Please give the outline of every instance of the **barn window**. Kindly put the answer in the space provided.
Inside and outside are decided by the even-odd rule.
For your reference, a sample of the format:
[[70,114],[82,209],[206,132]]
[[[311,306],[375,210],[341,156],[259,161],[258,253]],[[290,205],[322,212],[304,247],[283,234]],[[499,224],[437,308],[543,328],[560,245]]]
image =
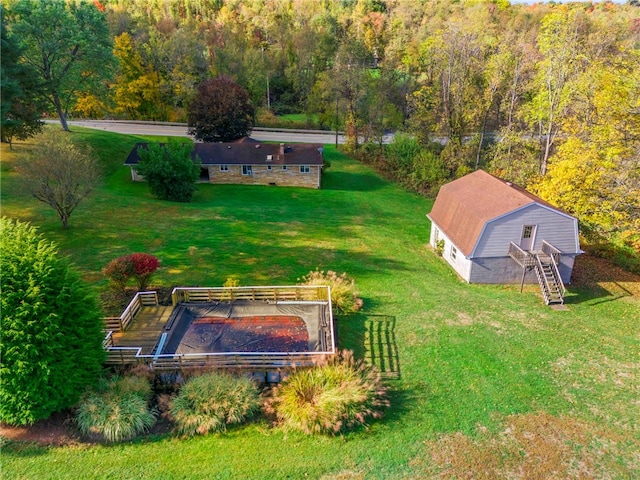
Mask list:
[[455,246],[451,246],[450,256],[452,260],[456,260],[457,256],[457,249]]
[[222,172],[228,172],[229,170],[228,165],[220,165],[219,170]]
[[272,170],[272,165],[267,165],[267,170],[270,171]]
[[252,166],[250,165],[243,165],[242,168],[242,175],[252,175]]
[[287,170],[287,165],[282,165],[282,170],[285,171]]
[[300,173],[310,173],[310,166],[308,165],[300,165]]

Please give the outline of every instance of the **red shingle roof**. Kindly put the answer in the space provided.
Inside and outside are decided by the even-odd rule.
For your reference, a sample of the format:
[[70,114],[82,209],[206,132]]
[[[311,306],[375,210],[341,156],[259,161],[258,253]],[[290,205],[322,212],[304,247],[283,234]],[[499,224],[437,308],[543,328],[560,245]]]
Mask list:
[[484,225],[489,221],[513,211],[534,203],[540,204],[564,214],[561,210],[518,186],[489,174],[481,169],[442,186],[438,194],[432,210],[428,216],[465,256],[470,256],[482,232]]

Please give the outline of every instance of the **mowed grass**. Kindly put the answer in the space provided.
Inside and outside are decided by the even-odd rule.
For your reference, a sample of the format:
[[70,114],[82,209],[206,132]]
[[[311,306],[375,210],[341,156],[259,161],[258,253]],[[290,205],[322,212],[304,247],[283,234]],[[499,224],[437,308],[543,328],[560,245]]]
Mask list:
[[640,309],[637,278],[603,272],[606,282],[569,286],[566,311],[555,311],[545,306],[536,288],[527,286],[521,295],[518,286],[465,285],[428,246],[430,199],[407,192],[379,178],[372,171],[327,146],[324,151],[332,166],[325,172],[321,191],[292,188],[200,185],[191,204],[174,204],[153,199],[145,184],[131,183],[128,169],[120,166],[137,137],[78,129],[73,135],[98,145],[109,176],[73,213],[68,231],[63,230],[54,213],[22,192],[11,165],[27,146],[2,151],[2,214],[33,222],[48,239],[55,240],[97,290],[107,288],[100,269],[116,256],[141,250],[158,256],[163,264],[152,283],[164,286],[185,285],[218,286],[231,276],[244,285],[292,284],[315,267],[352,275],[364,301],[363,314],[337,319],[340,345],[379,363],[377,353],[392,352],[392,369],[398,378],[389,380],[392,405],[385,418],[368,428],[335,439],[284,433],[261,420],[208,437],[181,440],[170,437],[152,437],[117,446],[79,446],[47,448],[7,442],[1,452],[4,478],[363,478],[496,478],[510,475],[523,478],[631,478],[640,476]]

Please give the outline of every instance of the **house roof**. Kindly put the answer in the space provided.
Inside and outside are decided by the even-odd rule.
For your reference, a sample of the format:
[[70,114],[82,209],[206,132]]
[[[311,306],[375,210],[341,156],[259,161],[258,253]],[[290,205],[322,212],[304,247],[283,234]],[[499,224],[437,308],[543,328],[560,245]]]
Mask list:
[[[199,157],[203,166],[210,165],[323,165],[322,144],[303,144],[283,145],[262,143],[248,139],[241,139],[241,141],[222,143],[195,143],[191,154],[192,158]],[[147,147],[149,143],[137,143],[134,147],[125,161],[125,165],[134,166],[139,163],[138,149]]]
[[484,171],[478,170],[442,186],[438,194],[432,210],[428,216],[467,258],[471,256],[486,223],[509,213],[533,204],[538,204],[567,216],[569,215],[521,187],[491,175]]

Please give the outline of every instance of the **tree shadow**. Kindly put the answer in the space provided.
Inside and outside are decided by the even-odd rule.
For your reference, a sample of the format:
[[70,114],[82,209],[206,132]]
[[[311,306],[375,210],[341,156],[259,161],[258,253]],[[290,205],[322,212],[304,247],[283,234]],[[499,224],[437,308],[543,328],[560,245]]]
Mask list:
[[322,185],[322,190],[349,191],[374,191],[389,185],[386,181],[374,174],[353,173],[349,172],[339,171],[331,172],[330,170],[323,174]]
[[360,359],[375,367],[384,379],[399,379],[401,374],[399,355],[396,334],[396,316],[365,314],[360,313],[351,315],[337,316],[337,337],[339,349],[352,350],[356,359]]
[[571,287],[565,300],[565,304],[574,304],[587,303],[594,305],[615,301],[627,297],[640,296],[640,276],[616,266],[604,259],[588,255],[581,255],[576,260],[573,271]]

